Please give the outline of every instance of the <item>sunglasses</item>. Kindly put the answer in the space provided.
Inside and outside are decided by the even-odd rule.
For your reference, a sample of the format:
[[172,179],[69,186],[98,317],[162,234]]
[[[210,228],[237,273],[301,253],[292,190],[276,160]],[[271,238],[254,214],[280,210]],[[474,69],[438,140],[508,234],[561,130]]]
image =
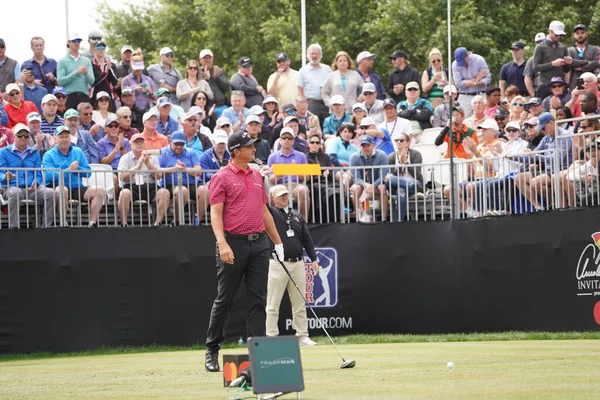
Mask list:
[[86,116],[91,116],[92,115],[91,111],[90,113],[82,113],[79,115]]
[[103,97],[101,98],[96,101],[101,102],[107,101],[108,103],[109,99],[105,97]]
[[354,128],[355,126],[354,124],[349,122],[344,122],[346,123],[342,123],[341,126],[342,127]]
[[503,105],[508,105],[508,102],[506,101],[502,101],[498,104]]
[[580,125],[581,130],[582,129],[593,128],[593,126],[591,125]]
[[417,91],[420,89],[414,88],[410,88],[406,90],[410,91]]
[[94,41],[98,41],[102,39],[102,37],[89,37],[89,40]]
[[507,117],[495,117],[494,119],[497,121],[505,121],[503,120]]
[[403,139],[395,139],[395,142],[398,143],[403,143],[407,140]]
[[313,144],[319,145],[322,144],[318,141],[311,141],[308,143]]
[[281,137],[281,140],[288,140],[290,141],[294,139],[294,138],[289,136],[288,136]]
[[172,53],[168,53],[164,55],[165,57],[172,58],[174,57],[174,54]]
[[72,42],[70,43],[81,43],[82,40],[80,39],[75,39],[70,41]]
[[291,115],[295,115],[297,111],[295,110],[289,110],[285,111],[287,113],[285,114]]
[[431,63],[435,63],[442,62],[442,60],[440,59],[435,59],[431,61],[433,62]]
[[196,99],[197,100],[202,100],[206,101],[207,99],[207,98],[202,96],[198,96]]
[[198,70],[198,67],[190,66],[186,68],[193,70]]
[[284,63],[288,60],[279,60],[275,62],[278,64],[283,63]]
[[110,124],[106,127],[113,129],[115,129],[119,127],[119,125],[117,124]]
[[513,106],[519,107],[523,107],[524,105],[524,103],[516,102],[512,104],[514,105]]
[[513,133],[518,132],[518,130],[514,128],[513,128],[506,129],[506,132],[509,133]]
[[374,92],[364,92],[363,95],[365,96],[369,96],[374,95]]
[[131,115],[122,115],[124,116],[120,116],[119,118],[130,119],[132,118]]
[[96,46],[96,49],[99,50],[105,50],[106,48],[106,46]]
[[226,128],[232,126],[229,124],[225,124],[220,126]]
[[554,84],[556,85],[552,85],[549,87],[554,88],[560,88],[564,86],[561,84]]
[[19,92],[15,92],[17,91],[9,93],[9,96],[15,96],[21,93]]
[[186,143],[179,142],[175,143],[175,142],[173,143],[174,145],[179,147],[180,146],[184,146],[185,144]]
[[31,136],[28,134],[16,134],[18,135],[14,135],[18,138],[28,138]]
[[65,99],[68,97],[65,95],[56,95],[56,98],[59,99]]

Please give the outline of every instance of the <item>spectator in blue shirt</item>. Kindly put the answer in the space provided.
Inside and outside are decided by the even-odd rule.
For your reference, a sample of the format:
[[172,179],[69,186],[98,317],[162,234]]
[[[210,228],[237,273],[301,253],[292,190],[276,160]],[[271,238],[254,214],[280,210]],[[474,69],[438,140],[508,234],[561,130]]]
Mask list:
[[[106,135],[97,142],[98,156],[101,164],[109,164],[115,171],[118,167],[120,158],[131,150],[129,140],[125,138],[123,134],[119,132],[119,125],[116,119],[112,118],[105,119],[105,129]],[[115,173],[114,178],[115,183],[114,187],[118,188],[118,181],[117,176]]]
[[176,119],[175,119],[170,116],[171,108],[172,103],[170,97],[162,97],[157,101],[157,105],[159,112],[157,131],[165,136],[170,137],[173,133],[179,129],[179,124]]
[[70,109],[65,112],[65,119],[64,117],[65,124],[69,129],[71,133],[71,142],[82,150],[89,164],[95,164],[99,163],[98,152],[96,143],[89,132],[79,127],[80,121],[78,112],[74,109]]
[[345,101],[343,96],[339,95],[334,95],[331,99],[331,105],[333,112],[330,116],[326,118],[323,124],[323,137],[325,140],[335,136],[336,133],[341,124],[346,122],[350,122],[352,115],[345,113]]
[[214,139],[214,146],[203,153],[200,159],[200,164],[204,173],[204,181],[207,185],[212,177],[217,172],[208,172],[211,171],[217,171],[227,165],[230,159],[230,155],[227,149],[227,142],[228,138],[226,132],[220,130],[216,130],[213,135]]
[[375,148],[373,137],[365,134],[360,139],[361,149],[351,156],[350,161],[350,166],[353,167],[352,172],[354,183],[351,188],[353,194],[354,208],[356,211],[357,220],[367,211],[362,208],[361,199],[363,192],[367,195],[369,199],[373,199],[376,195],[380,198],[382,217],[383,221],[387,221],[388,203],[388,198],[384,179],[390,169],[386,167],[380,168],[370,168],[376,166],[384,166],[388,165],[387,155],[382,151]]
[[[27,199],[36,201],[36,205],[43,202],[44,206],[44,220],[43,227],[47,228],[53,226],[55,203],[55,194],[53,190],[45,187],[41,167],[41,158],[38,151],[28,145],[30,134],[29,128],[23,124],[18,124],[14,127],[15,137],[15,142],[11,145],[0,150],[0,190],[4,199],[8,202],[9,220],[9,228],[14,229],[19,227],[20,200]],[[10,168],[28,168],[29,170],[20,169],[11,171]],[[31,170],[36,167],[37,171]]]
[[5,111],[3,104],[0,103],[0,126],[4,126],[5,127],[7,126],[9,121],[8,118],[7,114]]
[[233,90],[231,94],[230,100],[232,105],[223,111],[222,116],[227,118],[232,125],[232,132],[237,132],[241,130],[245,129],[245,120],[249,115],[249,109],[245,107],[246,103],[246,98],[244,92],[240,90]]
[[[270,155],[268,159],[268,166],[270,170],[274,164],[309,164],[305,154],[293,149],[294,141],[296,134],[292,128],[288,127],[284,127],[280,133],[280,139],[281,149]],[[298,200],[299,210],[305,220],[307,220],[310,206],[310,194],[307,186],[303,184],[304,176],[277,176],[271,173],[269,180],[273,186],[278,183],[283,184],[287,184],[290,179],[293,182],[292,187],[292,195],[294,200]]]
[[24,68],[21,73],[24,79],[23,94],[23,99],[34,103],[39,113],[41,110],[41,103],[43,98],[48,92],[46,88],[35,83],[34,79],[34,75],[32,70]]
[[187,204],[189,197],[196,198],[198,221],[202,221],[208,202],[208,191],[205,185],[197,186],[199,179],[202,175],[202,169],[200,165],[200,159],[197,153],[192,150],[185,148],[186,140],[186,134],[182,131],[175,131],[171,137],[172,139],[169,145],[161,150],[161,155],[159,159],[160,166],[165,174],[163,181],[163,186],[173,194],[173,204],[175,204],[175,222],[180,223],[180,216],[183,210],[179,210],[179,198],[180,192],[179,183],[181,183],[181,195],[183,198],[183,205]]
[[64,196],[63,207],[63,215],[66,216],[67,210],[66,206],[70,199],[78,201],[85,201],[89,202],[88,208],[89,218],[89,226],[94,228],[98,227],[98,217],[104,202],[104,188],[94,186],[89,188],[84,185],[82,179],[91,175],[91,169],[84,153],[81,148],[72,145],[72,131],[66,126],[62,126],[56,129],[56,146],[45,153],[43,159],[43,167],[48,169],[45,173],[46,183],[51,185],[55,188],[58,195],[61,195],[59,183],[60,172],[53,169],[60,169],[64,175],[64,189],[62,195]]
[[57,83],[56,75],[57,71],[57,63],[53,58],[48,58],[44,55],[45,45],[44,39],[38,36],[34,36],[30,41],[32,51],[34,56],[23,63],[22,68],[32,70],[33,72],[36,84],[45,87],[48,93],[52,93]]
[[375,148],[382,151],[387,155],[391,154],[395,151],[393,146],[390,132],[384,128],[378,128],[375,124],[371,117],[364,117],[360,124],[360,128],[364,131],[364,134],[372,137],[375,145]]

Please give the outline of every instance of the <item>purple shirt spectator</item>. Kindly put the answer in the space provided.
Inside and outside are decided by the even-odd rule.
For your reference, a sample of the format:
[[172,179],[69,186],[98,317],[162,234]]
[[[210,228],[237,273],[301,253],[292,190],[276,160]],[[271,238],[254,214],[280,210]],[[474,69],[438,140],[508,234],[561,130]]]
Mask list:
[[145,92],[138,92],[135,88],[140,85],[146,85],[151,87],[153,92],[156,93],[156,85],[153,80],[149,77],[141,73],[141,81],[138,81],[134,74],[132,73],[123,78],[122,87],[126,87],[128,86],[134,89],[134,93],[136,98],[135,103],[136,107],[142,110],[147,110],[150,104],[149,97]]
[[[105,136],[97,142],[98,156],[99,160],[101,160],[108,155],[115,149],[116,145],[109,140],[108,136]],[[117,169],[121,157],[121,153],[122,152],[118,151],[115,156],[113,160],[110,164],[113,169]],[[129,141],[128,139],[124,139],[124,142],[123,146],[127,152],[131,151]]]
[[[308,164],[307,160],[306,155],[298,151],[292,149],[292,152],[287,156],[283,154],[281,150],[278,151],[270,155],[268,159],[268,166],[271,168],[273,164]],[[278,179],[278,183],[287,183],[289,176],[283,176]],[[298,177],[293,175],[291,178],[292,182],[298,182]]]

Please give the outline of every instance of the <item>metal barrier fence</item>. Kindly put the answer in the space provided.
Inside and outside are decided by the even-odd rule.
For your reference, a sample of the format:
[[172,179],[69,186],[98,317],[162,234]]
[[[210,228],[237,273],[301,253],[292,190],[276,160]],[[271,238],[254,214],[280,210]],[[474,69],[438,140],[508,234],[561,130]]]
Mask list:
[[[523,150],[516,154],[503,154],[488,158],[454,160],[454,185],[449,160],[438,155],[438,161],[424,164],[368,166],[340,168],[322,168],[322,176],[294,176],[278,177],[290,188],[292,206],[303,214],[309,223],[390,222],[440,220],[451,219],[450,197],[453,190],[456,198],[455,215],[457,219],[541,211],[569,207],[595,206],[600,204],[598,152],[597,130],[557,136],[552,148],[539,152]],[[183,171],[168,173],[161,171],[112,170],[110,166],[93,164],[92,171],[68,171],[56,169],[35,169],[11,168],[0,170],[0,202],[2,206],[0,228],[32,228],[100,226],[165,226],[210,224],[210,176],[217,171],[204,171],[196,177]],[[275,183],[265,175],[266,190]]]

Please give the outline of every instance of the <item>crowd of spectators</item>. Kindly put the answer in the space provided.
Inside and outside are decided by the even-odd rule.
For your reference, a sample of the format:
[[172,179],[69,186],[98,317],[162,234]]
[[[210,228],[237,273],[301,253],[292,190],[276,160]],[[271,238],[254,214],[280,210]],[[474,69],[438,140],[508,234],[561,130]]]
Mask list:
[[[421,72],[412,65],[406,51],[397,50],[387,57],[391,69],[387,81],[372,71],[378,56],[366,50],[353,57],[343,50],[336,53],[330,65],[323,63],[322,49],[316,42],[307,48],[308,63],[295,71],[287,54],[279,52],[274,59],[274,70],[263,87],[253,74],[253,60],[247,56],[239,57],[237,71],[226,71],[214,63],[220,58],[217,50],[201,49],[198,59],[186,60],[182,73],[175,66],[176,53],[169,47],[158,49],[159,63],[145,65],[142,51],[126,44],[111,58],[101,33],[94,30],[87,35],[88,50],[81,52],[82,37],[73,33],[67,42],[67,53],[57,60],[45,56],[43,37],[31,38],[32,58],[21,62],[10,58],[10,44],[0,38],[0,184],[3,198],[14,211],[20,200],[33,193],[47,200],[46,215],[53,213],[59,202],[49,197],[47,187],[56,187],[57,172],[43,174],[11,172],[10,167],[57,168],[67,172],[88,171],[95,164],[108,164],[113,170],[132,169],[139,172],[114,173],[115,196],[118,200],[120,223],[127,226],[129,205],[136,200],[155,202],[164,210],[156,215],[155,225],[162,224],[168,204],[195,198],[199,220],[205,215],[211,174],[202,172],[220,168],[228,161],[227,139],[232,132],[243,131],[262,140],[256,144],[256,163],[271,184],[293,182],[293,196],[305,218],[309,215],[313,188],[300,177],[273,176],[271,165],[283,163],[315,163],[336,168],[330,178],[339,182],[344,194],[352,194],[357,219],[365,193],[386,204],[390,195],[397,196],[399,219],[406,217],[406,198],[425,189],[421,170],[410,166],[423,162],[417,146],[428,128],[443,128],[434,143],[445,148],[442,155],[475,160],[469,171],[470,182],[459,184],[459,208],[470,216],[480,215],[481,205],[476,199],[484,180],[492,189],[508,176],[534,210],[546,209],[556,173],[565,187],[561,204],[571,204],[576,192],[573,162],[587,162],[586,174],[597,176],[596,154],[587,148],[597,141],[588,139],[581,143],[567,135],[598,126],[597,118],[555,125],[554,120],[598,114],[599,47],[587,44],[587,26],[577,24],[572,31],[574,45],[568,48],[560,42],[566,37],[565,25],[554,20],[546,33],[536,34],[534,56],[524,60],[525,44],[516,40],[507,51],[513,58],[501,66],[497,87],[484,57],[461,47],[454,49],[450,75],[439,48],[428,51],[429,66]],[[97,227],[97,212],[105,200],[102,188],[84,187],[84,172],[65,180],[65,199],[85,199],[96,209],[89,224]],[[497,198],[488,199],[490,209],[502,208]],[[485,160],[503,156],[511,158],[504,163]],[[381,207],[383,221],[388,218],[387,207]],[[443,193],[449,198],[452,187],[446,186]],[[179,178],[187,189],[179,193]],[[558,166],[553,152],[560,152]],[[16,226],[11,212],[10,227]],[[532,163],[537,169],[522,168]]]

